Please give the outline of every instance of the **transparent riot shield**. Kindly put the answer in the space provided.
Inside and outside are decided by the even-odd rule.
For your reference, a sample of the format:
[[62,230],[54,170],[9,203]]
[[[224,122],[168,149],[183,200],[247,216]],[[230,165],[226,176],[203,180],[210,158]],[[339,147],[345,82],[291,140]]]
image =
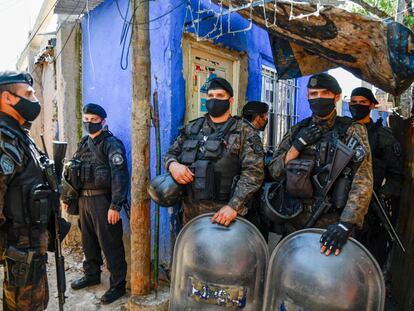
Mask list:
[[228,227],[210,223],[213,214],[204,214],[190,221],[182,230],[177,238],[174,251],[169,311],[211,310],[228,310],[237,309],[249,311],[261,310],[263,305],[264,283],[266,269],[268,258],[268,249],[265,241],[255,226],[246,220],[239,217]]
[[385,285],[381,270],[374,258],[364,246],[352,238],[345,244],[339,256],[332,255],[328,256],[320,253],[320,238],[324,230],[320,229],[305,229],[296,232],[284,238],[272,253],[266,279],[265,300],[263,311],[366,311],[380,311],[384,310],[385,294]]

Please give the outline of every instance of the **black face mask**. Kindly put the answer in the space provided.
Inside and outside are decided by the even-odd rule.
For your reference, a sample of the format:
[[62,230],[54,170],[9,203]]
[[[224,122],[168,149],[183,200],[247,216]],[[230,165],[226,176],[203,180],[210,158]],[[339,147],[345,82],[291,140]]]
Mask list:
[[41,106],[39,102],[37,101],[31,101],[27,99],[16,94],[9,92],[13,95],[20,98],[20,100],[16,105],[12,106],[20,115],[25,120],[30,122],[35,120],[38,116],[39,115],[41,110]]
[[206,106],[209,114],[213,117],[219,117],[223,115],[229,108],[230,107],[230,103],[228,99],[224,100],[214,99],[210,99],[206,101]]
[[370,112],[370,108],[369,106],[361,105],[355,104],[357,105],[349,105],[349,107],[352,117],[356,120],[360,120],[367,116]]
[[102,123],[101,123],[83,122],[83,127],[86,132],[90,134],[94,134],[101,130],[103,128]]
[[308,100],[310,104],[310,109],[312,110],[313,114],[319,117],[324,117],[330,114],[335,108],[335,99],[333,98],[316,98],[314,99],[310,99]]

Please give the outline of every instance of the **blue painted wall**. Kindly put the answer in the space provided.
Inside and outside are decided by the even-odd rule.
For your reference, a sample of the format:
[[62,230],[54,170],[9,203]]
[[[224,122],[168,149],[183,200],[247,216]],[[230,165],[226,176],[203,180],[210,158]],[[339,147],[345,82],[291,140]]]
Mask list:
[[[129,61],[129,66],[126,70],[122,70],[120,65],[121,61],[122,47],[119,43],[123,30],[124,22],[114,0],[108,0],[84,17],[82,22],[83,38],[83,103],[94,102],[104,106],[108,113],[108,121],[111,131],[117,136],[124,141],[128,154],[129,163],[131,163],[130,121],[131,117],[131,70],[130,59],[124,55],[123,62]],[[182,72],[183,66],[181,42],[186,13],[186,1],[170,0],[150,2],[151,65],[153,90],[157,88],[159,96],[161,137],[161,149],[163,155],[177,135],[179,127],[183,124],[185,109],[185,82]],[[261,99],[261,66],[265,65],[273,67],[271,50],[267,34],[263,29],[253,25],[251,31],[225,35],[213,41],[233,50],[248,52],[248,85],[246,91],[246,100]],[[170,228],[178,228],[175,219],[176,209],[161,209],[161,227],[160,254],[163,261],[169,263],[172,246],[170,234]],[[240,29],[248,26],[248,22],[239,16],[233,15],[231,24]],[[298,112],[300,119],[309,115],[308,103],[299,102]],[[119,8],[124,17],[126,14],[129,0],[118,0]],[[155,175],[155,144],[151,143],[151,160],[152,174]],[[307,81],[300,79],[299,99],[302,95],[303,87]],[[197,7],[198,0],[192,0],[193,9]],[[173,8],[177,8],[165,16],[162,16]],[[170,213],[174,213],[173,217],[168,217]]]
[[[82,25],[82,36],[83,58],[82,70],[83,82],[83,88],[82,95],[84,104],[91,103],[95,103],[104,107],[108,114],[107,123],[111,132],[124,142],[126,148],[128,160],[131,164],[130,123],[131,99],[131,72],[120,70],[119,63],[118,46],[119,38],[122,26],[121,22],[108,23],[108,21],[118,21],[119,17],[110,2],[106,2],[97,9],[91,12],[83,18]],[[129,227],[125,213],[122,214],[124,231],[128,231]]]

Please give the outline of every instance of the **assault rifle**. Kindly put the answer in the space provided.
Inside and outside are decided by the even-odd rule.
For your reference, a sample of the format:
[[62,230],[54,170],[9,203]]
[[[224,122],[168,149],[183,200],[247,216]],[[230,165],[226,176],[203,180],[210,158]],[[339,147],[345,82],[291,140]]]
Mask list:
[[[317,174],[313,176],[314,184],[316,188],[316,191],[319,195],[315,203],[315,209],[313,213],[310,217],[304,227],[313,227],[321,215],[327,211],[332,205],[327,201],[327,195],[330,190],[335,182],[348,165],[354,155],[354,151],[339,140],[337,139],[332,161],[320,170]],[[327,174],[326,182],[319,179],[321,175],[322,176]]]
[[380,200],[375,191],[374,190],[372,195],[374,200],[374,201],[372,205],[375,209],[375,211],[382,224],[384,225],[385,229],[390,237],[391,241],[394,242],[396,241],[403,252],[406,253],[405,247],[404,246],[398,234],[392,224],[388,216],[388,214],[386,210],[382,201]]
[[60,215],[60,204],[59,197],[61,185],[61,179],[63,167],[63,163],[67,147],[67,143],[65,142],[53,141],[53,160],[49,160],[47,150],[45,144],[43,134],[41,137],[43,148],[47,158],[43,163],[44,170],[46,177],[48,183],[53,192],[54,199],[53,222],[51,232],[54,237],[54,244],[48,249],[55,252],[55,257],[57,280],[57,284],[59,304],[59,311],[63,311],[63,306],[65,302],[66,280],[65,276],[64,259],[62,252],[61,242],[70,229],[70,223],[66,222]]

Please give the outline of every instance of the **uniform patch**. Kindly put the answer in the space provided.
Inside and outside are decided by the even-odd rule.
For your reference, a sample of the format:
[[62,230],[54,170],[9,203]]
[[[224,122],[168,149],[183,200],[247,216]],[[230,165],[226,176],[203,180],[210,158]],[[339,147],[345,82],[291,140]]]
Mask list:
[[315,87],[317,84],[318,83],[317,78],[311,78],[310,83],[309,83],[311,87]]
[[401,149],[401,145],[397,142],[395,143],[394,143],[392,147],[392,151],[396,157],[400,157],[402,152]]
[[248,141],[250,145],[256,154],[263,154],[264,152],[263,145],[261,140],[259,136],[257,135],[251,136],[253,137],[248,138]]
[[117,153],[112,156],[111,160],[114,165],[119,165],[123,164],[124,160],[122,154]]
[[0,159],[0,166],[4,175],[10,175],[13,173],[15,169],[15,165],[13,161],[9,155],[3,154]]
[[365,151],[364,147],[361,145],[360,145],[355,148],[355,153],[354,158],[356,162],[361,162],[365,157],[366,152]]

